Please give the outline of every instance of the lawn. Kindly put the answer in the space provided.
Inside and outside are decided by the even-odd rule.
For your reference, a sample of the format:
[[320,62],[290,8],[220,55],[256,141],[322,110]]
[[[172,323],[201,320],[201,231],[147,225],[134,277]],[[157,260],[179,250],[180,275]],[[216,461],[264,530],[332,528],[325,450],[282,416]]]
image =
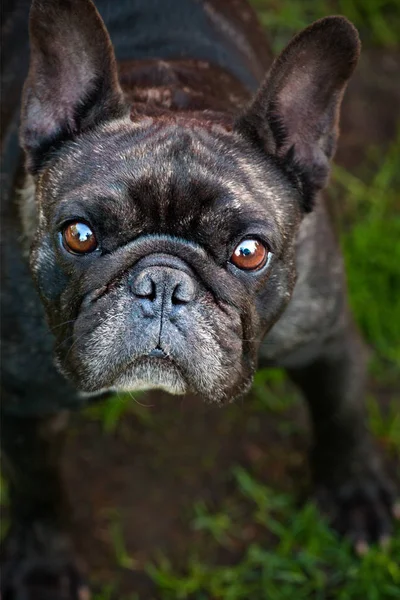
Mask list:
[[[78,525],[77,542],[93,573],[96,600],[381,600],[400,599],[400,528],[399,524],[388,549],[373,548],[362,558],[355,557],[349,545],[330,530],[310,498],[311,488],[306,458],[309,437],[303,407],[298,394],[280,370],[258,371],[251,396],[242,403],[222,410],[184,407],[177,416],[169,398],[162,400],[161,412],[153,409],[145,395],[121,396],[92,407],[76,420],[67,451],[66,472]],[[354,109],[348,115],[328,195],[345,258],[352,310],[371,350],[370,381],[367,397],[370,427],[387,459],[387,465],[400,483],[400,132],[356,127],[357,115]],[[398,114],[398,106],[379,103],[381,74],[371,71],[377,60],[399,60],[400,7],[397,0],[253,0],[278,52],[294,33],[320,16],[340,13],[348,16],[359,27],[366,55],[367,80],[378,96],[376,115]],[[131,476],[142,488],[133,494]],[[105,469],[110,476],[105,484],[102,477]]]

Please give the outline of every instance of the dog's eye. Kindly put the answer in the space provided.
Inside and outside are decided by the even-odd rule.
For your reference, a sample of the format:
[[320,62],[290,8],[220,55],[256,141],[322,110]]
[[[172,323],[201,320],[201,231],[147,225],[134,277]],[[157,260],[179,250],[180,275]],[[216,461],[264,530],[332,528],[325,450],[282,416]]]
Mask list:
[[94,251],[98,246],[96,238],[90,227],[84,222],[75,221],[70,223],[64,228],[62,236],[65,248],[70,252],[78,254],[86,254]]
[[239,245],[235,249],[230,259],[231,262],[237,267],[243,270],[260,270],[265,264],[268,257],[268,250],[262,242],[256,239],[249,238],[241,241]]

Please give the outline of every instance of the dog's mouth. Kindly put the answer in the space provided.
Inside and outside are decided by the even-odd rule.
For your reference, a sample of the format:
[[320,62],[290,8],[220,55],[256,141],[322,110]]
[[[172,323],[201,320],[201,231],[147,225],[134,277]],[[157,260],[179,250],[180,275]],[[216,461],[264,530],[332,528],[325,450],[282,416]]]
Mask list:
[[188,383],[182,371],[172,357],[166,353],[163,349],[157,346],[147,354],[136,358],[127,365],[118,373],[113,382],[112,389],[119,391],[131,391],[140,390],[161,389],[172,394],[185,394],[189,389]]

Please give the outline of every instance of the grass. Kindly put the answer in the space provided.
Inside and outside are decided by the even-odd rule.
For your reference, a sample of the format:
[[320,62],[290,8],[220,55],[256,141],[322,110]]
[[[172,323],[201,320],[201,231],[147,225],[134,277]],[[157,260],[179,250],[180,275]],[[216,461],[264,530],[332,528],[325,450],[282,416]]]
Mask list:
[[[291,495],[280,493],[265,486],[253,478],[249,472],[240,467],[235,467],[233,473],[237,488],[239,510],[232,517],[223,508],[217,513],[207,513],[204,506],[199,508],[191,526],[207,532],[218,546],[244,548],[240,560],[233,564],[218,564],[206,562],[194,554],[189,560],[186,573],[178,575],[166,557],[148,568],[149,575],[157,582],[160,593],[158,597],[167,600],[178,599],[253,600],[307,600],[311,598],[317,600],[348,600],[352,599],[385,600],[399,598],[400,574],[400,536],[396,538],[390,550],[385,552],[374,549],[362,559],[355,558],[349,546],[338,540],[333,532],[325,524],[314,505],[309,502],[299,509]],[[264,535],[266,543],[252,542],[249,535],[256,527],[260,538]]]
[[342,216],[342,243],[345,259],[352,309],[365,336],[381,359],[391,362],[400,370],[400,244],[400,202],[399,198],[400,182],[400,133],[383,158],[378,157],[378,149],[373,149],[363,180],[339,167],[335,167],[333,193],[341,197],[341,202],[345,209]]
[[[359,558],[355,556],[349,544],[338,538],[326,523],[313,502],[299,504],[296,495],[271,488],[263,483],[259,471],[251,466],[232,465],[230,476],[233,490],[214,504],[201,501],[195,504],[187,523],[189,544],[186,565],[178,569],[166,555],[159,555],[145,565],[145,571],[156,587],[155,600],[324,600],[394,600],[399,598],[400,580],[400,524],[398,524],[391,546],[386,549],[372,548],[366,556]],[[257,374],[251,402],[255,415],[265,411],[276,416],[282,424],[299,398],[288,385],[283,372],[279,370],[262,371]],[[398,402],[394,394],[388,410],[384,412],[373,395],[368,398],[368,411],[371,431],[396,460],[400,460],[400,415]],[[128,552],[124,541],[123,524],[115,512],[110,519],[110,529],[115,551],[115,562],[118,569],[141,570]],[[133,600],[135,596],[120,597],[117,583],[96,596],[94,600]]]
[[296,0],[250,0],[257,10],[262,23],[269,31],[275,51],[280,51],[287,42],[289,36],[295,34],[301,29],[309,25],[312,21],[325,16],[335,14],[342,14],[351,20],[359,30],[364,44],[393,48],[399,45],[400,13],[397,0],[304,0],[300,1]]

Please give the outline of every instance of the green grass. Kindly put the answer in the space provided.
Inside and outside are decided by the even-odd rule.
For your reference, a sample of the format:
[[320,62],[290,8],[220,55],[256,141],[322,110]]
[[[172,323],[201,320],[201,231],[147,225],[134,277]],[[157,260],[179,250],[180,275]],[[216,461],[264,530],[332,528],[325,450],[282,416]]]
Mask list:
[[344,206],[342,221],[342,245],[345,257],[351,304],[353,311],[364,334],[382,360],[390,362],[400,370],[400,195],[400,134],[382,159],[378,154],[378,148],[373,151],[363,179],[347,172],[339,167],[335,168],[333,192]]
[[101,422],[104,433],[114,433],[119,422],[124,415],[128,412],[132,414],[145,426],[150,426],[152,423],[151,415],[146,405],[140,402],[141,392],[133,393],[119,393],[111,396],[102,401],[88,406],[85,412],[87,418]]
[[[208,505],[203,501],[196,503],[187,524],[189,544],[186,566],[179,569],[165,556],[159,555],[144,568],[158,590],[153,599],[162,600],[323,600],[392,600],[399,599],[400,579],[400,522],[397,526],[391,546],[386,549],[372,548],[368,554],[361,558],[355,556],[349,544],[338,538],[328,526],[314,504],[310,501],[301,505],[294,494],[285,493],[264,485],[250,466],[246,469],[238,464],[231,469],[232,492],[216,504]],[[257,373],[252,401],[252,410],[256,414],[266,411],[283,421],[298,399],[280,370],[264,371]],[[400,419],[399,406],[394,396],[388,410],[384,412],[374,397],[370,396],[367,403],[371,430],[392,456],[400,459]],[[117,567],[134,571],[138,568],[134,559],[127,552],[121,522],[117,514],[110,515],[109,523]],[[108,588],[94,600],[131,600],[131,596],[121,599],[117,584]]]
[[[205,506],[198,507],[192,524],[193,528],[204,530],[214,541],[215,545],[231,548],[241,548],[241,558],[232,564],[217,564],[196,555],[195,548],[184,573],[178,575],[166,557],[148,567],[148,572],[159,587],[159,599],[228,600],[310,600],[386,600],[399,598],[400,580],[400,536],[396,537],[390,549],[386,551],[372,549],[363,559],[355,558],[349,545],[338,540],[336,536],[326,525],[313,504],[308,503],[299,509],[291,495],[280,493],[261,484],[241,467],[236,467],[233,472],[237,488],[238,511],[231,515],[223,507],[216,513],[207,513]],[[252,531],[257,528],[259,540],[265,534],[265,544],[249,540]]]
[[398,393],[394,392],[387,410],[383,412],[379,404],[374,396],[367,397],[367,404],[369,420],[369,427],[375,438],[379,440],[384,448],[393,456],[396,461],[400,461],[400,421],[399,398]]
[[279,1],[271,0],[251,0],[252,5],[256,8],[263,24],[269,32],[275,51],[280,51],[287,42],[289,36],[295,34],[301,29],[309,25],[312,21],[328,15],[341,14],[350,19],[360,31],[361,39],[365,44],[393,48],[399,45],[400,31],[400,12],[397,0],[301,0],[283,0]]

